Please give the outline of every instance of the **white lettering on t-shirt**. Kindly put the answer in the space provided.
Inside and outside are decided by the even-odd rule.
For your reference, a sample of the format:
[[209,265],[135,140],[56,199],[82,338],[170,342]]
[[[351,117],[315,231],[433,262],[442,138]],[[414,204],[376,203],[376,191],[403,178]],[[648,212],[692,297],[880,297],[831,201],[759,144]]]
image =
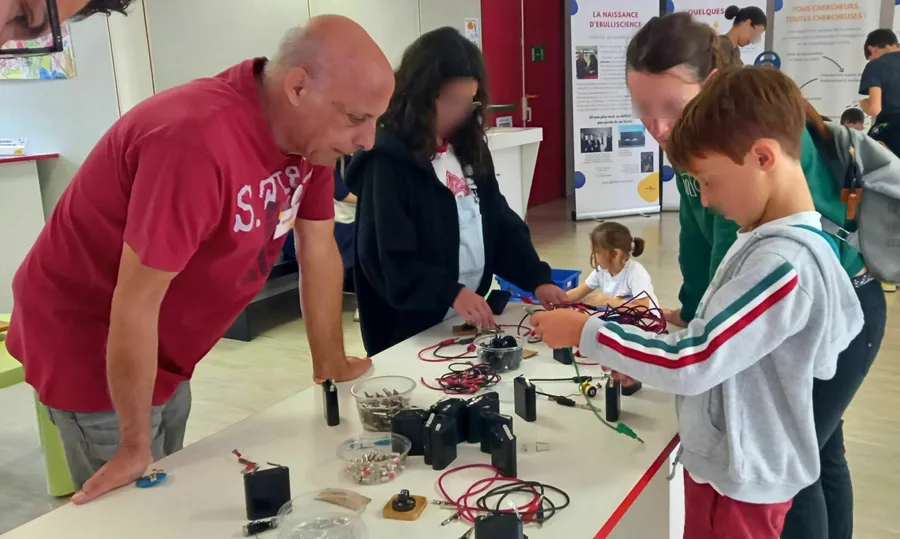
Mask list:
[[[250,185],[244,185],[239,191],[237,195],[237,205],[239,209],[235,214],[234,232],[247,232],[253,230],[254,226],[254,210],[252,204],[244,199],[252,198],[252,189]],[[242,211],[248,219],[245,222],[241,215]]]
[[268,208],[272,204],[276,203],[277,199],[276,190],[277,187],[275,177],[282,173],[278,172],[262,181],[259,186],[259,197],[264,200],[264,208]]
[[686,196],[693,198],[698,198],[700,194],[700,186],[698,181],[694,177],[689,174],[685,173],[679,173],[679,179],[681,180]]
[[289,166],[285,171],[285,173],[289,179],[291,188],[296,188],[300,183],[304,184],[310,179],[312,175],[312,171],[311,170],[301,182],[300,179],[301,175],[300,168],[296,166]]
[[[263,200],[263,209],[268,211],[269,206],[277,203],[278,198],[277,191],[279,186],[290,201],[290,208],[283,208],[287,210],[292,210],[295,215],[302,198],[303,188],[313,175],[312,169],[303,177],[300,166],[290,165],[283,171],[277,171],[261,181],[258,186],[258,198]],[[238,192],[236,199],[237,208],[234,218],[233,232],[248,232],[263,225],[263,220],[256,218],[252,201],[253,191],[252,186],[248,184],[243,186]]]

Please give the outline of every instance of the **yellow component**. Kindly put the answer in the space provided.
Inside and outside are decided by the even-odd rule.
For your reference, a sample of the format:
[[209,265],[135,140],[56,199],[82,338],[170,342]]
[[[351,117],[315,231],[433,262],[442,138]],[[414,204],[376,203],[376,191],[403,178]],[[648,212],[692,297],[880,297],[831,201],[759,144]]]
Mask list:
[[585,381],[580,384],[579,388],[582,394],[586,395],[587,397],[591,398],[595,397],[597,393],[597,389],[589,381]]

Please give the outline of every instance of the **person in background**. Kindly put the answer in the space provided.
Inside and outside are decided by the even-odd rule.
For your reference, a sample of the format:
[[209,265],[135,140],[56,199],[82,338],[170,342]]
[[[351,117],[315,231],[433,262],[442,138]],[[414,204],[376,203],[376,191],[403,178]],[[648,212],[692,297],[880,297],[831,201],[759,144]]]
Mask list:
[[[354,292],[355,288],[353,284],[353,268],[355,257],[355,217],[357,201],[357,197],[349,191],[343,179],[349,160],[348,155],[339,159],[335,169],[334,201],[335,213],[335,228],[334,233],[344,266],[344,292]],[[357,308],[354,314],[354,321],[359,321],[359,313]]]
[[13,280],[14,307],[6,344],[11,355],[23,363],[25,377],[59,429],[76,492],[72,501],[82,504],[142,476],[150,463],[181,448],[191,404],[190,380],[195,368],[264,285],[289,230],[295,231],[300,271],[301,302],[316,379],[352,380],[371,368],[370,360],[344,356],[341,324],[342,263],[333,236],[333,165],[339,156],[373,146],[376,118],[385,110],[394,87],[390,63],[360,25],[344,17],[322,15],[287,34],[274,60],[249,59],[214,77],[201,79],[148,98],[117,121],[95,146],[63,194]]
[[[869,33],[864,45],[864,54],[868,62],[862,73],[860,84],[859,93],[868,97],[860,100],[860,108],[874,119],[869,135],[889,149],[896,155],[900,156],[900,53],[897,35],[890,29],[876,29]],[[882,287],[887,292],[896,292],[897,284],[883,283]]]
[[896,34],[890,29],[882,28],[869,33],[864,45],[864,55],[868,62],[863,71],[860,82],[859,94],[869,96],[860,100],[860,108],[868,115],[874,117],[873,125],[869,134],[878,141],[882,142],[896,155],[900,155],[900,54],[896,54],[900,49]]
[[[842,114],[840,120],[840,124],[847,127],[861,131],[865,129],[864,122],[865,124],[865,115],[862,110],[855,108],[848,108]],[[825,120],[824,116],[822,120]]]
[[588,66],[586,58],[586,53],[582,51],[578,53],[575,66],[576,70],[576,79],[583,79],[587,78],[588,74]]
[[[741,227],[737,240],[729,248],[694,318],[687,327],[661,336],[633,326],[608,322],[568,308],[532,315],[533,332],[552,348],[578,346],[584,356],[613,370],[613,377],[632,376],[662,390],[675,393],[684,477],[686,539],[779,539],[793,496],[819,478],[818,444],[812,396],[814,380],[834,377],[839,354],[864,327],[858,298],[837,257],[834,240],[824,234],[800,163],[806,104],[798,87],[784,72],[764,67],[727,70],[713,77],[687,107],[669,139],[667,152],[674,167],[697,174],[704,204],[716,207]],[[821,539],[829,536],[807,533],[803,537]]]
[[486,138],[483,110],[487,103],[486,70],[480,50],[453,28],[446,27],[425,33],[408,47],[395,74],[396,89],[385,114],[381,118],[374,149],[354,155],[344,178],[350,190],[358,196],[354,274],[364,345],[371,356],[457,314],[468,323],[483,328],[494,328],[496,321],[484,297],[495,274],[528,291],[533,291],[543,305],[567,303],[566,293],[552,283],[550,267],[538,258],[525,223],[508,205],[499,188]]
[[732,5],[725,9],[725,18],[734,21],[732,27],[726,34],[719,36],[719,45],[723,55],[725,65],[740,67],[744,65],[741,56],[740,49],[754,43],[758,43],[767,26],[767,18],[765,13],[760,7],[750,6],[742,8]]
[[[52,4],[55,8],[57,22],[61,23],[69,19],[81,20],[98,13],[109,14],[114,12],[125,14],[127,9],[135,0],[0,0],[0,47],[9,41],[32,40],[47,34],[51,31],[51,18],[54,14],[47,8]],[[0,50],[0,57],[4,57],[4,52]]]
[[[841,262],[855,288],[865,316],[865,327],[843,352],[838,360],[838,374],[829,380],[816,380],[813,387],[813,400],[822,466],[821,479],[797,495],[788,514],[783,535],[785,539],[843,539],[851,537],[853,526],[853,492],[850,471],[845,456],[842,417],[875,360],[884,335],[886,319],[886,301],[881,287],[869,274],[862,255],[844,242],[838,242]],[[653,18],[635,34],[626,51],[627,83],[637,116],[666,152],[674,123],[681,117],[685,103],[697,95],[704,83],[713,78],[722,61],[713,29],[683,12]],[[683,281],[679,297],[681,308],[665,311],[667,320],[674,326],[682,326],[691,321],[725,254],[737,238],[738,224],[703,206],[699,181],[688,173],[676,170],[675,181],[680,194],[680,213],[679,260]],[[818,153],[810,131],[826,132],[815,110],[811,106],[807,112],[808,129],[802,134],[800,162],[818,212],[840,226],[846,226],[845,206],[825,160]]]
[[597,226],[590,234],[591,252],[590,263],[593,270],[581,285],[566,293],[571,302],[581,302],[600,307],[609,306],[614,307],[624,304],[635,304],[649,307],[658,305],[649,274],[641,263],[633,259],[644,253],[645,241],[641,238],[634,238],[627,227],[617,222],[606,222]]

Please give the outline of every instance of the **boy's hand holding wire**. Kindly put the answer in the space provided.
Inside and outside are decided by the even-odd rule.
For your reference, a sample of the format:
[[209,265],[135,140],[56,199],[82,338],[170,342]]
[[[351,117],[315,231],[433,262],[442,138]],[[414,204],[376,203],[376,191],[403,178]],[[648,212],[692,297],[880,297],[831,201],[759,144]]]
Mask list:
[[531,323],[534,329],[534,334],[541,337],[548,346],[554,349],[558,349],[579,346],[583,329],[590,317],[587,313],[576,310],[562,308],[549,311],[535,313],[531,318]]

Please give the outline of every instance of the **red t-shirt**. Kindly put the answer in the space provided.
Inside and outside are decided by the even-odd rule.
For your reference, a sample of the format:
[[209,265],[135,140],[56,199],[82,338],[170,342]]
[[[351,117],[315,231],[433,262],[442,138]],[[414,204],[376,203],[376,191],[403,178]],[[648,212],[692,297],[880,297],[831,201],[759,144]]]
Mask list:
[[163,405],[181,382],[190,378],[197,362],[203,358],[263,286],[290,228],[293,207],[299,220],[325,220],[333,217],[333,174],[331,168],[314,166],[302,158],[287,156],[279,150],[263,115],[255,78],[265,64],[264,58],[243,62],[213,78],[201,79],[151,97],[127,113],[101,138],[69,185],[13,281],[14,309],[7,339],[8,351],[23,363],[26,381],[35,388],[43,404],[70,412],[112,411],[105,369],[111,298],[115,286],[123,241],[132,247],[146,266],[177,273],[162,303],[159,321],[159,364],[152,404]]

